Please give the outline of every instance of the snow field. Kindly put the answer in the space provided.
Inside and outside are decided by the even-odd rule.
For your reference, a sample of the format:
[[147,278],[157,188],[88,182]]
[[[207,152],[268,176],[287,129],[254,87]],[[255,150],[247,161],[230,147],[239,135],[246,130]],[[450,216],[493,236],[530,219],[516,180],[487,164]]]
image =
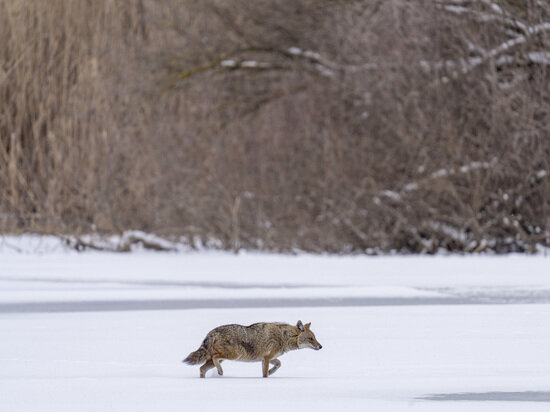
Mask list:
[[[550,260],[542,256],[476,257],[380,257],[277,256],[253,254],[233,255],[214,253],[166,254],[70,254],[0,254],[0,411],[120,411],[257,411],[294,410],[335,411],[548,411],[550,399],[550,325],[550,305],[546,296],[550,286]],[[281,356],[282,367],[268,379],[261,378],[260,363],[223,362],[224,376],[219,378],[213,369],[205,379],[199,379],[199,366],[187,366],[180,361],[199,346],[207,332],[220,324],[277,321],[294,323],[299,319],[312,323],[312,328],[324,349],[317,351],[304,349]],[[124,303],[133,298],[140,302],[168,299],[223,300],[229,303],[253,298],[280,299],[277,307],[170,310],[138,310],[98,311],[91,306],[86,311],[51,313],[6,311],[10,304],[25,305],[43,302],[115,301]],[[294,307],[285,305],[285,297],[339,299],[363,297],[427,298],[426,303],[377,306],[376,302],[357,307]],[[523,296],[525,304],[510,304],[514,300],[501,299],[499,304],[472,304],[448,305],[428,300],[476,295]]]
[[[550,315],[550,305],[466,305],[462,306],[443,306],[297,309],[289,308],[260,309],[206,310],[64,314],[0,315],[0,382],[0,396],[6,411],[28,411],[40,409],[46,411],[93,411],[106,410],[127,411],[174,410],[178,409],[211,410],[221,406],[226,410],[272,410],[301,405],[324,411],[344,407],[350,410],[377,409],[392,410],[495,410],[496,402],[438,402],[416,399],[433,394],[504,391],[518,392],[547,390],[550,377],[550,328],[544,327]],[[182,365],[181,360],[191,351],[195,350],[210,329],[221,324],[234,322],[246,324],[266,320],[294,322],[297,318],[312,322],[312,327],[323,347],[322,351],[302,350],[288,353],[281,357],[282,367],[270,378],[262,379],[260,363],[223,362],[224,376],[219,378],[213,369],[204,380],[198,378],[198,366]],[[521,403],[521,410],[542,410],[542,403]],[[518,410],[518,403],[499,403],[498,410]]]

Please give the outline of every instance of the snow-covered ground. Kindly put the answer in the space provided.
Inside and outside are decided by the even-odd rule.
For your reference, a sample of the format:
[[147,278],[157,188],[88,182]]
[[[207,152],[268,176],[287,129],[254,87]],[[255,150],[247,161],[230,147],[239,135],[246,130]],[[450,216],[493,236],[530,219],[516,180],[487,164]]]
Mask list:
[[[474,257],[374,257],[285,256],[254,254],[193,253],[75,254],[58,250],[40,255],[0,252],[0,411],[209,411],[218,408],[234,411],[287,409],[401,411],[547,411],[550,405],[550,258],[542,256]],[[198,368],[182,364],[180,360],[199,346],[207,331],[226,322],[247,324],[259,321],[283,321],[295,323],[299,319],[310,323],[323,347],[322,351],[302,350],[282,355],[282,368],[268,379],[261,378],[261,364],[225,361],[223,378],[210,371],[206,379],[198,379]]]

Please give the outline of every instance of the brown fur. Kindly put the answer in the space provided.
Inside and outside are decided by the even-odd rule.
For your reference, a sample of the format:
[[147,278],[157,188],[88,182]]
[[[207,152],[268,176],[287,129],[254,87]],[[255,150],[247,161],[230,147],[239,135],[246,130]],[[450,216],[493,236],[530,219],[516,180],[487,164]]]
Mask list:
[[[307,347],[317,350],[322,348],[321,344],[317,341],[314,334],[310,329],[311,323],[304,325],[299,320],[296,326],[282,323],[256,323],[249,326],[234,324],[217,327],[208,333],[201,346],[197,351],[190,353],[184,362],[192,365],[205,362],[200,369],[200,377],[204,378],[207,371],[212,368],[216,367],[219,375],[224,375],[220,364],[221,360],[262,361],[263,376],[266,377],[274,373],[281,366],[281,362],[275,358],[289,351]],[[268,370],[270,362],[274,367]]]

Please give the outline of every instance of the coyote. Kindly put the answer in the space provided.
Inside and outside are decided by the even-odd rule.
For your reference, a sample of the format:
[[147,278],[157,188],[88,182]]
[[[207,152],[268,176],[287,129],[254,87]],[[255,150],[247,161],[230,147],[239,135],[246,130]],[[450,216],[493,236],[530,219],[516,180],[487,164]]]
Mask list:
[[[311,322],[303,325],[300,319],[295,326],[283,323],[256,323],[249,326],[234,324],[220,326],[210,331],[207,335],[199,349],[189,354],[183,362],[193,365],[204,363],[200,369],[200,377],[204,378],[207,371],[215,366],[219,375],[224,375],[220,364],[222,360],[257,361],[262,361],[263,378],[267,378],[280,368],[281,364],[277,357],[291,350],[310,348],[317,350],[323,348],[310,329]],[[270,362],[274,367],[268,370]]]

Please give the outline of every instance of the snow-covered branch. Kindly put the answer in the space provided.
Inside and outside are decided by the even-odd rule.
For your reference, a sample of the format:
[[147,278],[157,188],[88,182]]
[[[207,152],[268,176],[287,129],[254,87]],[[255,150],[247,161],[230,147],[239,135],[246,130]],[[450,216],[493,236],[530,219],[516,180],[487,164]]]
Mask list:
[[454,4],[441,4],[439,8],[458,15],[467,14],[474,16],[479,22],[500,22],[520,31],[526,33],[529,28],[519,20],[506,15],[498,5],[491,3],[495,7],[490,9],[495,13],[484,12],[471,9],[462,5]]
[[[435,63],[424,62],[422,67],[427,71],[438,70],[443,68],[448,70],[446,77],[438,78],[438,82],[448,82],[448,77],[455,78],[467,74],[484,63],[494,60],[497,67],[501,67],[505,65],[518,62],[515,51],[517,47],[525,44],[531,38],[541,33],[550,31],[550,22],[545,22],[538,24],[530,25],[508,11],[492,0],[444,0],[438,2],[438,8],[454,15],[466,15],[473,16],[476,21],[484,23],[502,23],[502,34],[510,37],[488,50],[478,45],[467,42],[470,52],[476,55],[472,57]],[[522,52],[523,61],[546,65],[550,64],[550,51],[544,50]],[[507,85],[515,83],[508,81]]]
[[418,190],[421,185],[425,185],[433,180],[449,176],[464,174],[468,173],[474,170],[489,169],[497,165],[498,159],[494,158],[490,161],[474,161],[456,168],[445,168],[439,169],[433,172],[426,177],[418,181],[414,181],[403,185],[399,191],[387,190],[381,190],[375,198],[375,204],[380,202],[380,197],[384,197],[392,200],[399,201],[401,200],[404,194]]
[[[476,52],[481,55],[464,59],[442,61],[433,63],[425,61],[420,62],[420,65],[424,71],[429,72],[444,69],[449,70],[451,77],[457,79],[460,75],[464,75],[469,73],[481,65],[494,59],[497,67],[513,63],[517,61],[512,55],[506,53],[510,52],[516,47],[526,43],[528,39],[535,35],[543,32],[550,31],[550,21],[526,28],[525,33],[508,40],[487,51],[484,50],[480,47],[475,47]],[[530,51],[523,54],[524,58],[531,62],[539,64],[550,65],[550,51],[538,50],[540,51]],[[443,76],[439,81],[446,83],[449,79]],[[473,49],[474,45],[469,47]]]
[[215,69],[232,70],[281,70],[290,69],[298,61],[324,77],[332,77],[337,72],[344,72],[353,73],[361,71],[381,69],[381,65],[373,63],[355,64],[338,63],[324,56],[318,52],[310,50],[303,50],[297,47],[281,48],[270,48],[248,47],[229,52],[219,56],[206,63],[179,72],[177,76],[177,81],[182,80],[201,73]]
[[296,47],[292,47],[287,50],[291,55],[307,59],[317,64],[323,74],[331,75],[336,71],[356,72],[366,70],[371,70],[380,68],[379,64],[370,63],[358,64],[358,65],[338,63],[324,57],[319,53],[308,50],[302,50]]

